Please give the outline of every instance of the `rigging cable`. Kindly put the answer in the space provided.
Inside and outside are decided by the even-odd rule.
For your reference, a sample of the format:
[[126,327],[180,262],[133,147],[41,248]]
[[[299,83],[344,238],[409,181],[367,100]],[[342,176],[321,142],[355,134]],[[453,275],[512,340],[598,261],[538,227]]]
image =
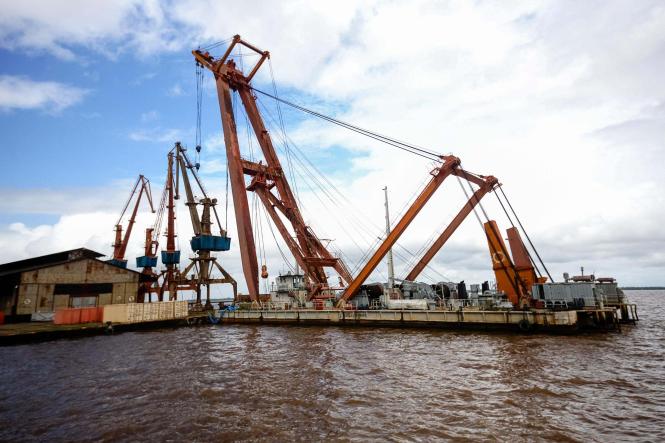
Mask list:
[[[500,253],[512,263],[512,261],[504,245],[500,242],[501,251],[497,251],[490,240],[490,236],[485,229],[483,224],[474,207],[474,212],[482,229],[484,232],[487,239],[491,255],[494,257],[495,254]],[[518,282],[520,280],[518,274],[514,281],[505,267],[501,267],[516,294],[520,294],[520,290]],[[489,226],[491,226],[490,221],[481,203],[478,201],[478,205],[481,209]],[[461,182],[460,178],[456,176],[460,185],[464,191],[468,201],[470,198]],[[494,234],[498,241],[502,238],[499,232],[496,232],[492,226],[493,235]],[[467,183],[473,194],[473,188],[470,182]]]
[[129,197],[126,202],[119,218],[117,222],[116,221],[116,225],[120,225],[123,217],[129,206],[135,194],[137,189],[140,182],[140,177],[136,182]]
[[228,157],[226,160],[226,187],[225,194],[226,192],[225,203],[225,231],[228,232],[228,221],[229,191],[229,168]]
[[[503,210],[511,225],[511,227],[515,228],[515,226],[504,204],[500,198],[495,189],[494,188],[493,192],[496,198]],[[525,248],[525,249],[530,261],[534,267],[538,275],[538,276],[542,276],[542,274],[539,268],[533,259],[533,258],[531,254],[528,249]]]
[[[335,196],[331,195],[324,185],[310,170],[307,165],[342,199],[353,211],[344,211],[352,216],[351,225],[363,238],[374,238],[368,249],[361,248],[351,236],[347,235],[360,251],[361,255],[360,260],[353,265],[352,274],[359,270],[369,256],[382,239],[385,227],[376,225],[367,217],[363,218],[355,215],[362,213],[350,199],[339,190],[337,186],[326,177],[309,159],[293,140],[286,134],[276,133],[284,144],[287,138],[295,149],[294,157],[311,179],[331,202],[335,206],[342,207],[341,203]],[[277,126],[276,119],[260,99],[257,101],[273,125]],[[415,254],[398,242],[394,246],[401,249],[412,258]],[[409,200],[414,200],[418,191],[429,178],[425,177]],[[446,280],[450,279],[429,265],[425,267]],[[408,261],[405,257],[394,249],[394,253],[401,261]],[[399,213],[405,212],[408,202]],[[302,178],[306,177],[299,173]],[[340,222],[341,228],[345,230]],[[352,262],[347,259],[348,264]],[[333,215],[335,211],[330,211]],[[333,216],[338,222],[337,217]]]
[[[295,273],[295,270],[288,259],[287,258],[282,249],[279,243],[272,227],[272,223],[269,223],[268,225],[272,236],[277,247],[284,262],[287,266],[289,270]],[[263,210],[265,211],[265,207]]]
[[[307,176],[309,176],[310,183],[316,185],[332,204],[337,207],[341,207],[340,203],[335,199],[321,182],[300,157],[297,152],[293,152],[293,158],[300,164],[300,168],[304,173],[299,171],[292,165],[293,169],[293,173],[297,173],[302,178],[304,182],[307,182]],[[339,224],[348,236],[356,245],[361,253],[366,253],[366,250],[360,247],[344,228],[343,225],[336,216],[336,211],[331,211],[315,190],[310,186],[310,190],[314,195]],[[329,180],[316,169],[299,148],[291,140],[291,145],[295,147],[306,161],[310,164],[311,168],[329,183],[331,188],[335,189],[342,197],[344,197]],[[259,103],[264,109],[270,120],[267,121],[269,125],[277,125],[276,121],[270,112],[260,100]],[[286,141],[279,132],[276,132],[279,138],[282,138],[282,143],[286,143]],[[366,228],[364,232],[359,232],[364,235],[368,234]],[[370,231],[370,238],[375,236]],[[351,225],[357,230],[357,225]]]
[[[300,110],[322,118],[326,120],[368,136],[420,156],[426,158],[440,162],[440,155],[430,152],[418,147],[411,145],[368,131],[340,121],[316,112],[299,106],[262,91],[252,88],[255,91]],[[323,177],[324,179],[343,199],[352,204],[349,199],[345,196],[318,170],[297,146],[291,142],[317,173]],[[396,145],[399,144],[427,153],[433,156],[434,158],[429,157]],[[329,194],[318,182],[324,193],[335,203],[333,198]],[[409,254],[414,255],[410,251],[398,243],[395,245],[400,247]],[[444,275],[439,273],[428,265],[427,268],[446,278]],[[375,242],[376,245],[381,239],[380,235]],[[367,250],[364,256],[369,255]],[[285,138],[290,138],[285,133]],[[270,115],[269,110],[267,115]]]
[[159,243],[159,238],[167,199],[168,189],[168,185],[169,184],[165,183],[155,221],[153,228],[152,241]]
[[[275,101],[279,122],[279,126],[284,137],[283,138],[287,161],[288,166],[289,164],[289,169],[294,186],[295,196],[298,202],[301,207],[303,206],[299,196],[298,184],[293,173],[293,167],[291,159],[290,149],[287,140],[285,127],[279,99]],[[274,96],[278,98],[278,93],[277,91],[271,59],[269,57],[268,62]]]
[[204,46],[199,46],[199,49],[205,51],[210,51],[210,50],[226,44],[232,41],[234,37],[232,37],[227,38],[227,39],[211,43],[210,45]]
[[432,160],[440,161],[441,155],[435,152],[391,138],[359,127],[309,109],[278,97],[250,86],[249,87],[254,91],[311,115],[312,115],[350,130],[395,147],[418,156]]
[[503,190],[500,186],[499,189],[514,216],[532,248],[534,251],[537,257],[551,281],[554,282],[554,280],[539,254],[537,250],[533,244],[529,236],[525,230],[520,220]]

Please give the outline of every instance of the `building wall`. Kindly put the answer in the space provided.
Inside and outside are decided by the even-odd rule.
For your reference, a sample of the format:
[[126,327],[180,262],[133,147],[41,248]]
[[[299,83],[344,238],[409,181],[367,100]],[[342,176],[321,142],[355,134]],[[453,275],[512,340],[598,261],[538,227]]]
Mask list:
[[139,284],[139,274],[93,259],[83,259],[67,263],[42,268],[22,273],[18,290],[17,315],[31,314],[35,312],[52,312],[57,308],[64,308],[70,306],[71,298],[70,294],[54,294],[55,285],[110,284],[113,292],[97,293],[97,306],[114,303],[130,303],[136,301]]

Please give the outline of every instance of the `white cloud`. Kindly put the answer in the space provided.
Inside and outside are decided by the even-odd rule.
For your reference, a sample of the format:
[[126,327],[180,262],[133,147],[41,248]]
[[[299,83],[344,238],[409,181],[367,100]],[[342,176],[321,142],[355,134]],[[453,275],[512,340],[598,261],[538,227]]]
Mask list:
[[222,132],[220,126],[220,130],[215,132],[211,135],[205,138],[203,142],[202,147],[204,150],[208,150],[214,153],[220,152],[225,150],[225,145],[224,136]]
[[177,97],[185,95],[185,93],[180,84],[175,84],[167,91],[167,95],[171,97]]
[[24,76],[0,75],[0,110],[27,109],[38,109],[56,113],[74,105],[78,103],[84,98],[88,91],[84,89],[60,83],[47,81],[46,82],[34,81]]
[[158,128],[154,129],[142,129],[131,132],[128,136],[131,140],[139,142],[174,143],[177,141],[181,141],[183,136],[183,131],[172,128]]
[[175,45],[180,46],[175,30],[164,18],[164,7],[158,1],[120,0],[111,0],[91,2],[83,0],[57,0],[46,2],[35,0],[27,0],[18,2],[3,2],[0,8],[0,47],[15,50],[23,50],[29,53],[48,54],[67,60],[79,58],[78,49],[83,48],[104,54],[109,57],[114,58],[124,51],[131,50],[143,55],[171,48]]
[[159,112],[155,110],[151,110],[141,114],[140,118],[142,122],[151,122],[159,119]]
[[[355,2],[337,2],[331,7],[321,2],[284,2],[268,11],[257,2],[229,3],[193,0],[174,3],[107,2],[98,7],[45,6],[39,9],[28,2],[2,5],[0,41],[7,48],[54,52],[57,56],[75,58],[81,47],[114,56],[133,48],[143,55],[188,50],[198,43],[224,39],[236,33],[270,53],[280,89],[294,88],[314,103],[307,105],[329,112],[324,103],[339,104],[338,118],[446,153],[459,154],[468,170],[498,176],[554,275],[583,266],[603,274],[616,274],[625,284],[662,283],[665,267],[657,251],[665,237],[651,221],[665,219],[665,203],[660,191],[665,185],[660,166],[665,160],[664,114],[665,92],[665,6],[647,1],[628,6],[622,1],[565,3],[555,2],[375,2],[360,6]],[[324,206],[325,194],[308,192],[306,179],[297,179],[306,218],[321,237],[333,238],[353,263],[359,260],[382,229],[382,186],[388,184],[395,216],[428,176],[428,165],[401,152],[320,122],[309,121],[291,129],[290,135],[309,156],[323,156],[339,145],[360,156],[351,159],[332,156],[330,162],[344,162],[344,169],[328,177],[351,201],[355,209]],[[475,219],[471,216],[436,258],[437,266],[453,279],[482,280],[492,276],[484,239]],[[455,180],[447,181],[400,243],[414,252],[457,211],[464,197]],[[223,196],[224,184],[209,180],[221,172],[216,154],[224,149],[220,128],[202,144],[213,156],[201,165],[213,195]],[[131,140],[173,143],[184,135],[180,130],[158,128],[130,133]],[[507,227],[494,196],[483,201],[488,213]],[[226,259],[242,281],[235,250]],[[280,261],[276,248],[268,246],[270,260]],[[256,81],[268,79],[268,66],[262,69]],[[356,218],[372,223],[372,229],[361,228]],[[341,214],[352,214],[353,222],[342,219]],[[401,272],[408,269],[400,259]]]
[[214,159],[202,162],[201,165],[200,173],[205,175],[214,174],[225,173],[226,169],[226,162],[222,159]]
[[154,72],[149,72],[140,75],[129,83],[133,86],[139,86],[145,82],[152,79],[158,74]]

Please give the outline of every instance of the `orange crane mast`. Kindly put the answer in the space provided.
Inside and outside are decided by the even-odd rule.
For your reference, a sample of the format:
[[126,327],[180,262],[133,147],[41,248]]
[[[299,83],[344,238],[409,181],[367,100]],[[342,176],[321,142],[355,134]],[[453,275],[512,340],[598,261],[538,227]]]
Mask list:
[[548,277],[538,277],[525,246],[522,241],[518,231],[514,226],[507,230],[510,246],[510,253],[504,242],[495,220],[490,220],[483,224],[486,234],[497,285],[497,289],[505,293],[515,307],[528,307],[531,303],[531,288],[536,283],[544,283]]
[[154,270],[157,266],[157,253],[159,246],[159,237],[161,230],[161,225],[163,220],[168,194],[168,186],[165,184],[158,208],[154,226],[146,228],[145,234],[144,255],[136,258],[136,267],[143,268],[142,273],[148,277],[141,287],[137,298],[138,302],[143,302],[145,298],[146,293],[149,297],[149,301],[153,301],[151,297],[152,293],[160,294],[160,285],[156,282],[160,276]]

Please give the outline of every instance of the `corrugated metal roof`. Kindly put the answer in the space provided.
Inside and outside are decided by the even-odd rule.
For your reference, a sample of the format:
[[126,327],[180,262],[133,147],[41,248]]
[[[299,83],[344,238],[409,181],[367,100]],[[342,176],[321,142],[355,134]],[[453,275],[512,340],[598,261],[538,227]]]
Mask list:
[[11,274],[19,273],[48,266],[65,263],[83,258],[87,258],[96,259],[105,255],[86,248],[79,248],[60,252],[31,258],[3,264],[0,264],[0,276]]

